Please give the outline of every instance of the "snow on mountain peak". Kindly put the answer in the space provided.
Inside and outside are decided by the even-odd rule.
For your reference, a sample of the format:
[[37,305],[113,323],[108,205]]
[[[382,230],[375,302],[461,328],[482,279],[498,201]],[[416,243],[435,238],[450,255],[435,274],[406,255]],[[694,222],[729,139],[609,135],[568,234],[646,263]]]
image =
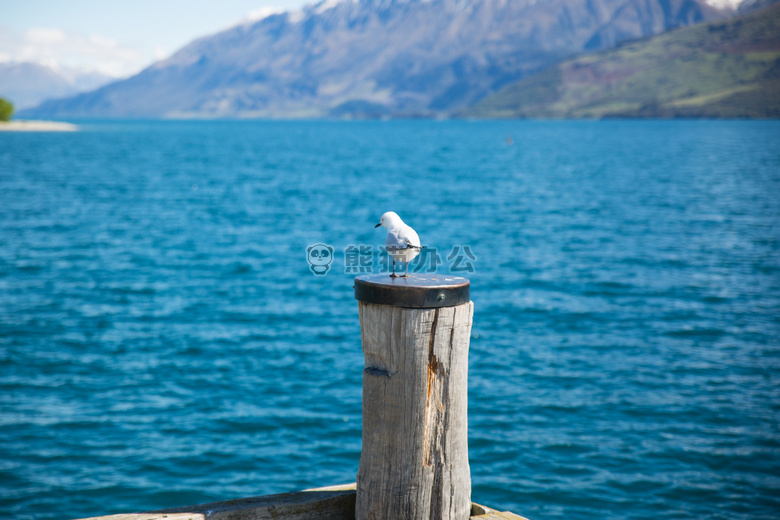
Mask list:
[[720,9],[731,9],[735,10],[746,0],[704,0],[704,2],[713,7]]

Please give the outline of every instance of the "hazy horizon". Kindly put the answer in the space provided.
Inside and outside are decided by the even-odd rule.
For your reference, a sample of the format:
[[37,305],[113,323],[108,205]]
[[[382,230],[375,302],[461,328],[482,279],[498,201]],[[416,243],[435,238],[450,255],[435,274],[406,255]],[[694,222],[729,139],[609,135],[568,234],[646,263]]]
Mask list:
[[154,62],[169,56],[194,39],[220,31],[273,10],[294,10],[312,2],[305,0],[227,0],[218,4],[203,1],[187,2],[180,0],[161,2],[142,0],[135,2],[98,2],[94,0],[77,0],[66,4],[52,0],[30,0],[26,2],[9,3],[5,6],[4,19],[0,24],[0,63],[32,62],[58,69],[73,69],[83,72],[96,72],[117,78],[133,75]]

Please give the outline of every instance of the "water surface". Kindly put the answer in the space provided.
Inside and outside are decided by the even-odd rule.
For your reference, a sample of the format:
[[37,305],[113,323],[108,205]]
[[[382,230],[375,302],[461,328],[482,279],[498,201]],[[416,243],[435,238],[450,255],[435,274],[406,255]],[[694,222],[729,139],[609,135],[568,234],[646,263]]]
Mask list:
[[[113,122],[84,122],[81,132],[0,135],[0,515],[7,518],[50,519],[143,510],[354,482],[360,453],[362,360],[357,309],[343,251],[351,245],[379,246],[385,235],[373,227],[383,211],[396,210],[441,257],[439,272],[451,271],[453,245],[468,246],[476,258],[470,277],[475,313],[469,368],[469,432],[474,501],[536,519],[777,518],[780,508],[780,123],[723,121],[481,122]],[[333,246],[336,256],[327,276],[313,276],[306,260],[306,246],[320,242]]]

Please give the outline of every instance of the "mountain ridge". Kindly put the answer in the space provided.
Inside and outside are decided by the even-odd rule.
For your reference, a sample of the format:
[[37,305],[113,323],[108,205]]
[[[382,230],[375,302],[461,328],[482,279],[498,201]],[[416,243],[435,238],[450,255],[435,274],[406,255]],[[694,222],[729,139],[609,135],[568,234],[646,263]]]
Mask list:
[[80,92],[93,90],[110,82],[114,78],[95,72],[87,72],[71,69],[56,68],[32,62],[8,62],[0,64],[0,96],[10,100],[18,110],[35,107],[47,99],[71,96]]
[[236,26],[216,34],[197,39],[166,60],[160,61],[134,76],[86,94],[42,104],[24,115],[54,117],[333,117],[432,116],[446,114],[469,105],[511,83],[582,51],[609,47],[619,42],[702,21],[726,19],[731,13],[716,9],[699,0],[426,0],[362,0],[313,4],[300,11],[270,14],[257,21]]
[[566,60],[531,77],[509,86],[460,113],[462,117],[489,118],[592,118],[621,117],[780,118],[780,3],[756,12],[730,20],[683,28],[641,40],[629,42],[609,51]]

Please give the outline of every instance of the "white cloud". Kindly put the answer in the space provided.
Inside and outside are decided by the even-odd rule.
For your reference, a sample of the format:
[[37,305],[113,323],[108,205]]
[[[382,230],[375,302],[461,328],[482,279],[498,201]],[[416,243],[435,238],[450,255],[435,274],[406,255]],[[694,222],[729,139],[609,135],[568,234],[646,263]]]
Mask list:
[[58,44],[66,41],[68,36],[62,31],[57,29],[39,28],[33,28],[26,32],[25,37],[30,44],[35,44],[43,46],[48,46]]
[[168,54],[160,48],[149,51],[120,43],[113,39],[97,34],[84,35],[66,32],[58,29],[44,28],[32,28],[22,32],[0,27],[0,61],[33,62],[55,68],[67,68],[90,72],[96,72],[114,77],[124,77],[134,74],[160,57]]
[[164,59],[170,56],[171,52],[163,47],[157,45],[152,52],[152,56],[154,61],[159,61]]

